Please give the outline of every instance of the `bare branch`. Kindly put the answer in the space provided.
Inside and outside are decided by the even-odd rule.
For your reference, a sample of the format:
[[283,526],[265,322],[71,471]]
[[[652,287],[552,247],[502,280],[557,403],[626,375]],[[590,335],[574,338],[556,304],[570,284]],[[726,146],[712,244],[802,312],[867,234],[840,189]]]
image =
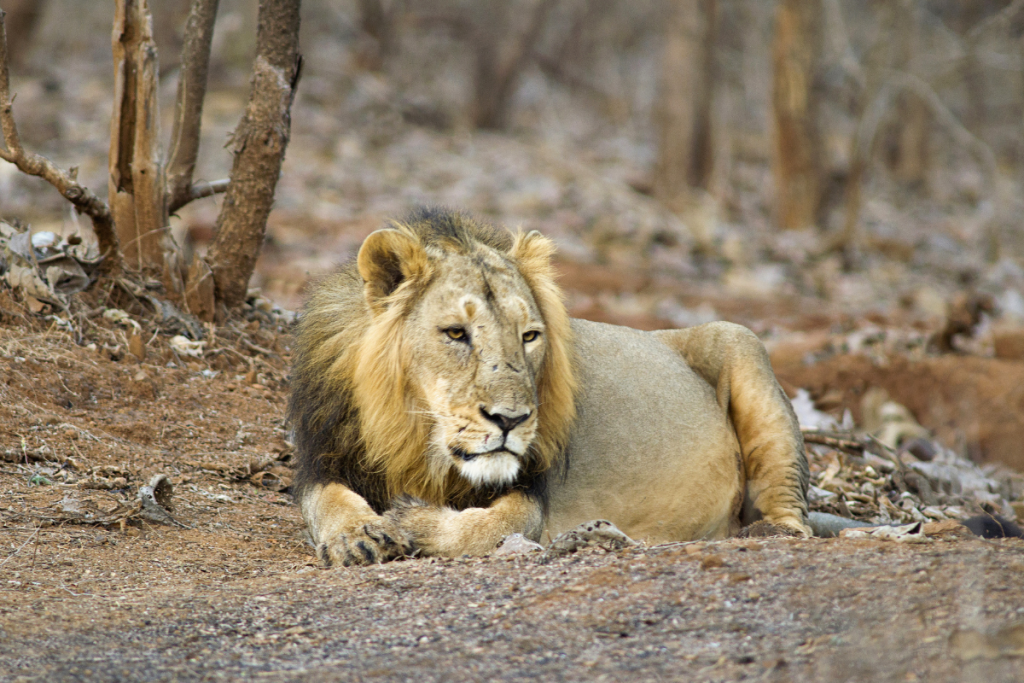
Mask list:
[[81,212],[90,216],[101,253],[107,257],[105,268],[109,269],[117,262],[118,242],[111,213],[107,205],[91,191],[78,183],[73,173],[64,171],[42,156],[26,150],[22,146],[13,115],[12,99],[10,95],[6,30],[4,21],[5,13],[0,8],[0,126],[2,130],[5,148],[0,148],[0,158],[13,164],[24,173],[42,178],[54,187]]
[[172,134],[167,167],[167,197],[169,214],[195,198],[192,180],[200,143],[201,118],[206,89],[213,31],[219,0],[193,0],[186,25]]
[[194,184],[189,188],[186,196],[177,203],[171,204],[169,208],[169,213],[173,213],[184,206],[193,201],[204,198],[227,192],[230,185],[230,179],[221,179],[209,182],[199,182]]

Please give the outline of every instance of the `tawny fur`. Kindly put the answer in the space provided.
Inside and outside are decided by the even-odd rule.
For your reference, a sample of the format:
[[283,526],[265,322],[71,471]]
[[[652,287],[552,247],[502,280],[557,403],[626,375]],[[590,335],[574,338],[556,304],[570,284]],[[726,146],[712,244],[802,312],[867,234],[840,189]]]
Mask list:
[[[719,536],[736,530],[738,501],[745,498],[772,522],[805,534],[807,463],[791,408],[775,381],[760,341],[737,325],[717,324],[651,336],[570,321],[551,265],[554,243],[535,232],[512,234],[447,211],[424,210],[367,238],[355,263],[317,286],[299,325],[289,413],[297,441],[298,465],[295,492],[319,553],[326,563],[355,564],[384,561],[413,551],[441,556],[488,552],[505,534],[517,531],[535,539],[589,506],[589,484],[622,485],[622,477],[601,475],[601,458],[618,458],[616,468],[632,457],[628,440],[601,454],[600,414],[594,449],[577,429],[577,406],[616,411],[614,406],[593,406],[588,388],[578,386],[576,329],[590,334],[587,348],[617,353],[609,344],[638,345],[674,366],[682,384],[668,393],[695,392],[692,404],[709,431],[690,435],[715,450],[701,466],[722,490],[692,490],[665,509],[694,510],[662,527],[655,509],[638,512],[627,499],[623,508],[653,540],[662,534]],[[589,378],[614,393],[616,369],[604,362],[586,365]],[[696,441],[680,462],[699,462],[700,444]],[[546,516],[548,484],[561,497]],[[676,415],[684,431],[695,425],[684,410]],[[667,465],[675,455],[643,452]],[[618,400],[634,401],[643,385]],[[481,341],[462,346],[461,334]],[[565,462],[567,453],[591,461]],[[667,432],[658,443],[675,443]],[[710,384],[711,403],[702,397]],[[466,321],[483,321],[475,330]]]

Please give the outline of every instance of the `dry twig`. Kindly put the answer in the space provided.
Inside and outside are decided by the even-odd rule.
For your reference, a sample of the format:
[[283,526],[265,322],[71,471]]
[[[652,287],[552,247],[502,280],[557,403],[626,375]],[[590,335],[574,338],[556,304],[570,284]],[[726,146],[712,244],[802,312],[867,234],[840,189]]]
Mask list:
[[866,449],[865,445],[858,441],[836,437],[818,432],[804,431],[803,436],[804,442],[827,446],[832,448],[851,451],[862,452]]
[[36,537],[42,525],[36,527],[36,528],[27,540],[12,553],[2,561],[0,561],[0,568],[9,561],[9,560],[15,556]]

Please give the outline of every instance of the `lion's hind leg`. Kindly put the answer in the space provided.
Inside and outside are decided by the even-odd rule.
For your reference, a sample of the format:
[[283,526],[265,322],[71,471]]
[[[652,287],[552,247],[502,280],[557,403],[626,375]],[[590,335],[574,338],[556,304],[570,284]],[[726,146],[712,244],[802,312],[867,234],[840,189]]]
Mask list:
[[752,508],[768,523],[790,529],[800,536],[808,536],[806,494],[809,476],[802,435],[791,405],[775,378],[766,350],[760,340],[747,328],[732,323],[716,322],[690,328],[656,333],[664,342],[681,354],[691,368],[715,388],[718,402],[730,417],[741,446],[746,485],[747,508]]

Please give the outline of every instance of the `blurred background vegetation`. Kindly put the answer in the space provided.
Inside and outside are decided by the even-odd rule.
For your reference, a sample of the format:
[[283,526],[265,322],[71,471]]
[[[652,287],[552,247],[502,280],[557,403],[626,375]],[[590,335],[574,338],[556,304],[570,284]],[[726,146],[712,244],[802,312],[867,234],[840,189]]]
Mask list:
[[[257,282],[284,304],[297,307],[305,277],[344,261],[370,228],[421,203],[457,205],[507,224],[540,228],[556,237],[566,260],[666,273],[678,278],[722,283],[735,295],[805,294],[850,305],[935,313],[962,288],[987,289],[1004,310],[1024,318],[1021,225],[1024,166],[1024,2],[1018,0],[506,0],[305,0],[300,45],[307,62],[293,113],[293,136]],[[110,7],[73,0],[0,0],[8,15],[15,110],[26,145],[78,171],[86,186],[103,189],[110,111]],[[227,176],[231,156],[223,146],[245,103],[255,36],[256,0],[221,0],[197,178],[213,180]],[[68,208],[51,188],[0,163],[0,215],[31,221],[36,230],[68,223]],[[171,115],[187,0],[153,2],[156,38],[160,49],[163,116]],[[178,239],[200,250],[215,219],[217,198],[187,206],[173,226]],[[708,316],[636,299],[615,304],[679,324]]]

